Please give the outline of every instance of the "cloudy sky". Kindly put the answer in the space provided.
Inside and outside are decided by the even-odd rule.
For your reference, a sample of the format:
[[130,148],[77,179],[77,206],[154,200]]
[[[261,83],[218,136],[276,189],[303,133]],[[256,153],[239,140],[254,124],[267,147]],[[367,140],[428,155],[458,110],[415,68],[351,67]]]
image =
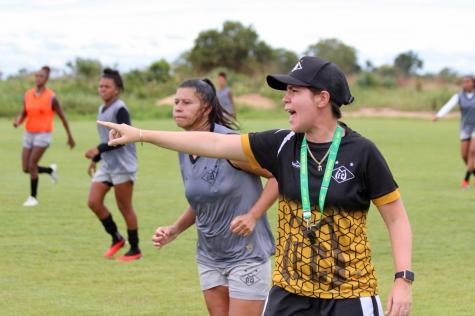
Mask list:
[[376,65],[391,63],[397,54],[412,49],[424,60],[424,71],[437,71],[446,66],[463,73],[475,73],[475,0],[432,1],[426,0],[355,0],[351,1],[335,0],[331,1],[309,0],[250,0],[230,1],[202,0],[198,1],[108,0],[0,0],[0,70],[5,74],[16,73],[20,68],[35,69],[45,63],[57,68],[64,68],[65,63],[78,57],[95,58],[108,65],[118,65],[121,70],[145,66],[155,60],[162,58],[172,61],[182,52],[191,48],[194,40],[200,31],[211,28],[220,28],[224,20],[234,20],[253,26],[263,40],[274,47],[283,47],[302,54],[308,46],[323,38],[335,37],[356,48],[360,63],[370,60]]

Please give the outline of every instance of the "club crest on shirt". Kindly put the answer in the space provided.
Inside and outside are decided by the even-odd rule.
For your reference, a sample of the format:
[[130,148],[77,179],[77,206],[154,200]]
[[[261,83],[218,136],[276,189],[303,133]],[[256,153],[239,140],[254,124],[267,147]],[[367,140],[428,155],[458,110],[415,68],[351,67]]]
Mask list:
[[355,178],[355,175],[348,169],[344,166],[340,166],[340,167],[334,169],[332,175],[333,179],[338,183],[342,183],[353,179]]
[[251,286],[257,282],[261,281],[260,280],[260,278],[256,275],[258,274],[258,270],[257,269],[253,271],[252,271],[241,276],[240,279],[242,282],[248,286]]
[[217,178],[219,167],[218,169],[218,165],[216,165],[210,170],[205,170],[201,177],[201,179],[207,182],[211,185],[213,185],[215,182]]
[[299,169],[300,167],[300,163],[297,159],[296,161],[292,161],[292,167]]

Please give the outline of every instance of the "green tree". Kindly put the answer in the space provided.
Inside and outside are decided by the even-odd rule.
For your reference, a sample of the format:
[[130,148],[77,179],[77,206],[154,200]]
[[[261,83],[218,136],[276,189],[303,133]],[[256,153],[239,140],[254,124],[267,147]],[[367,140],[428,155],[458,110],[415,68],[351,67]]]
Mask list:
[[444,82],[456,82],[457,78],[458,80],[459,75],[456,71],[450,68],[446,67],[442,69],[441,69],[437,76],[440,79]]
[[221,31],[215,30],[208,30],[201,32],[195,40],[194,45],[187,57],[189,61],[196,70],[206,72],[219,67],[223,67],[240,72],[252,72],[255,67],[266,63],[271,60],[272,54],[272,49],[264,42],[259,40],[258,35],[254,29],[250,26],[246,27],[238,22],[228,21],[224,23]]
[[423,68],[423,62],[414,51],[407,51],[407,52],[401,53],[395,58],[394,63],[394,67],[397,73],[404,76],[409,76],[415,74],[417,70]]
[[154,62],[148,67],[148,71],[149,79],[154,81],[161,82],[165,82],[170,79],[170,66],[168,62],[164,59],[157,60],[159,61]]
[[289,71],[296,63],[298,59],[298,55],[294,52],[283,48],[278,48],[273,50],[272,54],[273,66],[274,66],[272,70],[281,73],[285,73]]
[[334,38],[320,40],[318,43],[309,46],[305,53],[306,55],[315,56],[336,63],[344,72],[348,74],[357,72],[361,69],[357,62],[357,58],[356,49],[346,44],[339,40]]
[[376,68],[375,71],[378,74],[384,77],[394,77],[396,73],[396,72],[395,68],[391,65],[384,64]]
[[133,69],[124,74],[124,78],[127,83],[128,86],[133,85],[131,86],[141,85],[147,82],[147,76],[146,72],[139,69]]
[[101,62],[99,60],[93,59],[82,58],[78,57],[74,62],[69,61],[66,65],[72,72],[74,76],[78,77],[89,78],[93,78],[99,76],[102,68]]

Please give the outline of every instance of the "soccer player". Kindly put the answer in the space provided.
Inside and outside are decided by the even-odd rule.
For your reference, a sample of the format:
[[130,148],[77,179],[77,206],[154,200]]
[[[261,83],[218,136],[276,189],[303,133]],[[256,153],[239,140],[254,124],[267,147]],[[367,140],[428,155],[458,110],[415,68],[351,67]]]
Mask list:
[[[118,257],[117,260],[126,261],[136,260],[142,257],[139,244],[137,217],[132,204],[133,187],[136,177],[137,166],[136,149],[134,144],[114,147],[108,145],[108,129],[98,125],[98,130],[100,138],[100,144],[86,151],[85,156],[91,160],[88,170],[89,175],[93,176],[88,199],[88,206],[100,220],[106,231],[112,238],[112,246],[105,252],[104,257],[111,258],[125,245],[125,240],[119,232],[117,226],[104,202],[105,196],[113,186],[117,205],[126,223],[130,250],[123,255]],[[99,108],[97,120],[105,120],[118,123],[131,124],[129,112],[124,102],[119,99],[120,93],[125,89],[121,76],[117,70],[105,69],[100,80],[98,91],[103,103]],[[102,161],[97,171],[96,165],[98,161]]]
[[53,122],[55,113],[57,113],[62,122],[68,137],[67,144],[72,148],[76,145],[71,132],[67,119],[55,95],[54,91],[46,87],[50,73],[50,68],[45,66],[35,73],[35,87],[27,91],[24,96],[23,103],[23,111],[14,119],[13,126],[16,128],[25,121],[25,131],[23,139],[22,162],[22,168],[24,172],[30,174],[30,195],[22,206],[35,206],[39,203],[37,197],[39,179],[38,174],[45,173],[49,175],[54,183],[58,181],[57,170],[57,164],[52,164],[47,167],[38,165],[40,160],[52,141]]
[[457,105],[459,105],[461,113],[460,131],[461,149],[461,156],[467,168],[466,171],[465,176],[461,183],[461,187],[464,188],[468,187],[471,174],[475,174],[474,168],[475,158],[475,95],[474,91],[475,87],[475,79],[470,76],[463,76],[462,91],[455,94],[452,97],[439,111],[432,120],[436,121],[448,113]]
[[244,135],[221,135],[216,133],[147,131],[128,126],[104,122],[98,123],[111,129],[109,144],[116,145],[139,141],[149,142],[165,148],[197,155],[249,162],[255,167],[263,167],[270,171],[278,181],[280,194],[277,236],[276,258],[273,276],[273,286],[269,294],[264,315],[306,315],[345,316],[382,315],[382,309],[377,290],[377,282],[367,235],[366,219],[371,201],[376,205],[388,229],[392,247],[395,271],[393,287],[388,297],[386,313],[395,316],[409,315],[412,298],[411,287],[415,275],[411,270],[412,236],[409,221],[396,183],[384,158],[374,144],[340,121],[342,105],[350,104],[353,100],[345,75],[335,64],[315,57],[305,57],[301,58],[288,75],[271,75],[266,78],[271,88],[286,91],[283,100],[285,109],[289,114],[290,130],[274,130]]
[[218,75],[218,86],[219,88],[217,92],[218,97],[220,102],[222,106],[226,111],[228,113],[233,116],[237,115],[236,114],[232,93],[230,88],[227,84],[227,76],[225,72],[220,72]]
[[[259,169],[252,169],[248,163],[229,161],[225,159],[208,158],[180,153],[179,159],[186,195],[189,205],[174,225],[158,228],[153,238],[154,244],[159,248],[176,238],[183,231],[195,223],[198,232],[197,257],[201,287],[210,315],[237,315],[260,316],[269,290],[271,271],[269,258],[274,252],[275,244],[265,212],[278,197],[277,183],[274,178],[269,179],[263,192],[259,175],[271,177],[270,172]],[[207,79],[199,80],[195,79],[183,82],[176,91],[173,115],[177,125],[187,131],[205,131],[220,134],[235,134],[233,118],[225,115],[217,97],[213,84]]]

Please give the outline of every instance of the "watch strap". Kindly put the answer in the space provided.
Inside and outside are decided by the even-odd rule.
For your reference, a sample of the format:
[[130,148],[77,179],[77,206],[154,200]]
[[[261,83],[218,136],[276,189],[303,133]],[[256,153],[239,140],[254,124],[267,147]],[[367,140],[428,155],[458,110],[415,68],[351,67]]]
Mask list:
[[414,282],[415,278],[415,276],[413,272],[408,270],[403,270],[405,271],[402,271],[395,273],[395,279],[402,278],[405,280],[412,282]]

